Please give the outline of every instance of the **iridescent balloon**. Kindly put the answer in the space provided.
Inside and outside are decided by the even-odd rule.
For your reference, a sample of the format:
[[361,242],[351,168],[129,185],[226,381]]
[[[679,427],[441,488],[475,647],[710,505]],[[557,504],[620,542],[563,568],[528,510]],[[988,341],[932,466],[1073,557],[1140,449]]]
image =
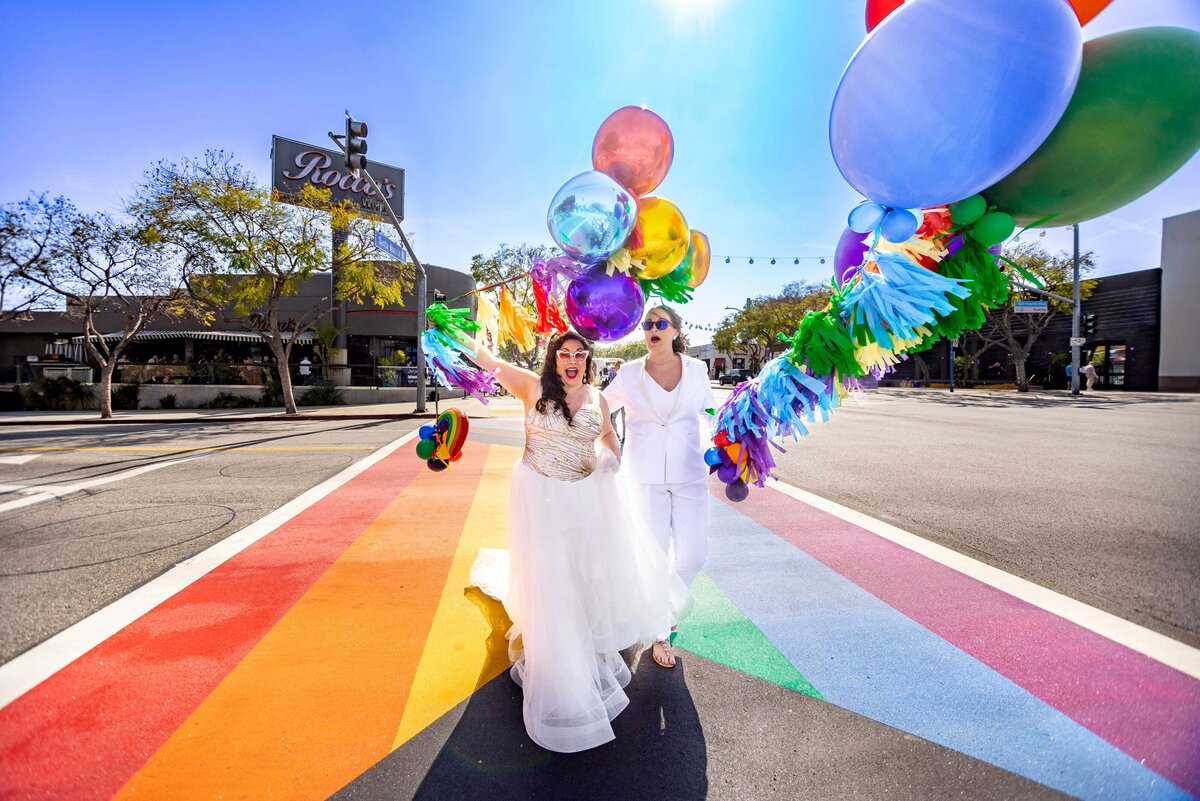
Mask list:
[[844,285],[848,276],[862,265],[863,259],[869,248],[866,241],[868,234],[857,232],[848,227],[844,231],[836,246],[833,260],[834,266],[834,277],[838,286]]
[[640,199],[636,229],[632,236],[629,248],[631,257],[643,265],[639,277],[648,280],[667,275],[681,264],[688,251],[690,232],[682,212],[671,202],[663,198],[653,197]]
[[594,168],[606,173],[639,197],[649,193],[661,183],[670,168],[673,157],[673,137],[665,121],[651,110],[635,106],[626,106],[612,113],[600,126],[593,141],[592,156]]
[[608,276],[604,265],[596,265],[572,281],[567,289],[565,306],[568,318],[579,333],[592,340],[609,341],[620,339],[635,329],[640,322],[645,300],[640,284],[636,279],[618,271]]
[[551,235],[558,246],[570,257],[586,264],[594,264],[605,260],[621,247],[636,223],[638,211],[636,201],[632,194],[610,177],[599,171],[588,171],[572,178],[563,185],[554,197],[547,214],[547,224]]

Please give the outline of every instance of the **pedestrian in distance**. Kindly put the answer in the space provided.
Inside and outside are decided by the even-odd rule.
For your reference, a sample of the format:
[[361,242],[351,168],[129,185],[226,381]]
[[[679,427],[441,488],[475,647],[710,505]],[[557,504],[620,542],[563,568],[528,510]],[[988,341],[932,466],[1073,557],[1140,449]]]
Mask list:
[[306,355],[299,361],[299,374],[301,378],[301,383],[307,385],[311,383],[311,368],[312,362]]
[[1090,362],[1082,368],[1082,373],[1086,380],[1086,390],[1092,391],[1098,378],[1098,374],[1094,365]]

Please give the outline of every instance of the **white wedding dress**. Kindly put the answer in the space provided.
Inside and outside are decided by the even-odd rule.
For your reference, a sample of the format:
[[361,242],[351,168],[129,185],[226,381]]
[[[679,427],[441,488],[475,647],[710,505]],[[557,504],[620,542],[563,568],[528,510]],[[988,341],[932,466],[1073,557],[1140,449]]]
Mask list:
[[508,635],[513,679],[524,689],[523,716],[530,738],[543,747],[557,752],[576,752],[597,746],[614,739],[611,722],[629,702],[623,689],[632,677],[619,651],[635,645],[648,646],[684,614],[691,598],[682,582],[668,568],[665,555],[651,534],[640,494],[618,481],[615,458],[604,448],[598,457],[596,440],[603,422],[596,390],[569,423],[556,408],[544,414],[533,409],[526,418],[526,450],[513,469],[508,526],[509,551],[482,550],[471,571],[471,582],[503,603],[514,624]]

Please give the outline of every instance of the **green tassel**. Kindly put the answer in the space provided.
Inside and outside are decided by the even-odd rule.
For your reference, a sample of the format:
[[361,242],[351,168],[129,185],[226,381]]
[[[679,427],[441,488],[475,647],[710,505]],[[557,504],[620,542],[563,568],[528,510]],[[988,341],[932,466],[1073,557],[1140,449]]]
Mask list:
[[668,303],[679,304],[685,304],[691,301],[694,290],[686,283],[672,278],[672,273],[653,279],[638,279],[644,293],[647,297],[656,296]]
[[830,306],[819,312],[810,312],[803,317],[796,332],[790,337],[780,334],[780,340],[791,343],[787,357],[797,367],[807,363],[809,372],[817,377],[837,372],[843,375],[858,377],[865,374],[865,370],[855,359],[856,346],[849,332],[841,320],[837,302],[831,302]]
[[471,318],[471,311],[466,308],[449,309],[443,302],[439,301],[430,305],[426,311],[427,323],[441,333],[453,339],[469,343],[473,338],[473,333],[480,329],[479,324]]

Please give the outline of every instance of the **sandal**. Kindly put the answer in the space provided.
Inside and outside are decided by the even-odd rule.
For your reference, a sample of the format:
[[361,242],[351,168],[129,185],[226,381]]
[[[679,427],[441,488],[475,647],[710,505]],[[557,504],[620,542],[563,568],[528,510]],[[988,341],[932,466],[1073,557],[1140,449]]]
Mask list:
[[652,654],[653,661],[661,667],[669,669],[674,667],[676,663],[673,645],[670,639],[656,641],[653,645]]

